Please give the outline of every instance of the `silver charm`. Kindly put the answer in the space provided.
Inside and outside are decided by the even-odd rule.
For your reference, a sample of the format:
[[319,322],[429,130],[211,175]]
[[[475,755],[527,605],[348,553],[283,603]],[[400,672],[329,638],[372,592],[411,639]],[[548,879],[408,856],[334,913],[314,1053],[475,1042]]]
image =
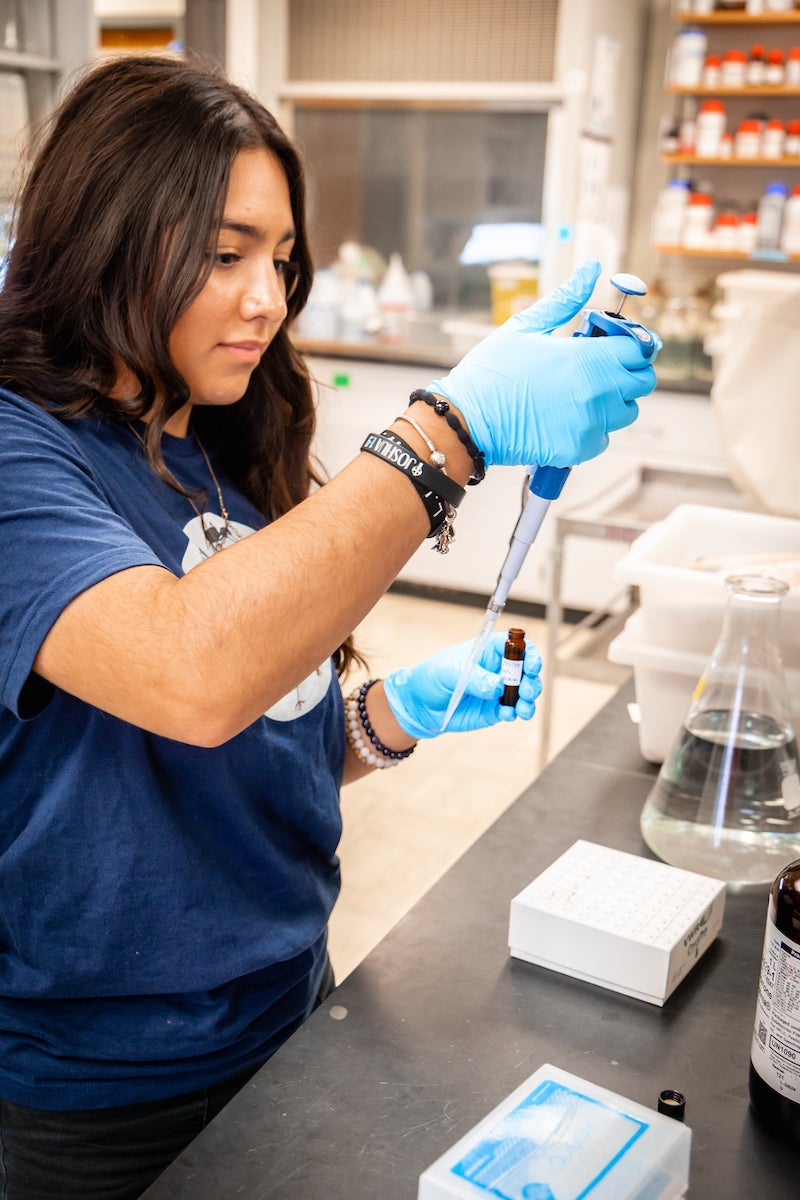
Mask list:
[[457,512],[456,508],[445,501],[445,518],[434,540],[432,549],[441,554],[448,554],[451,543],[455,540],[455,532],[454,523]]

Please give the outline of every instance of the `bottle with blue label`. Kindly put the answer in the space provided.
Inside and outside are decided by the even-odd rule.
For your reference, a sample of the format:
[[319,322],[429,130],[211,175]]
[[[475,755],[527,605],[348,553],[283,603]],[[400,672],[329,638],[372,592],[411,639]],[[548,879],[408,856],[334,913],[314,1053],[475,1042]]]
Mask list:
[[770,254],[781,253],[781,238],[784,213],[788,195],[788,186],[780,180],[768,183],[758,205],[757,224],[757,239],[756,244],[757,252]]

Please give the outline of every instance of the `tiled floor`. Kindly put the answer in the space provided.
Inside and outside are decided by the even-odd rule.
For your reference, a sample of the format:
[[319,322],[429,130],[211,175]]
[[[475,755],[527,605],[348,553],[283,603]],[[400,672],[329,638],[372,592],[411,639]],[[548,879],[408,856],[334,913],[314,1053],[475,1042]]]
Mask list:
[[[331,920],[330,951],[337,978],[340,982],[537,775],[539,729],[536,715],[531,722],[518,721],[471,734],[448,734],[420,745],[415,754],[396,770],[376,773],[343,790],[342,893]],[[483,615],[482,609],[387,593],[357,632],[357,642],[369,662],[370,675],[378,676],[397,666],[411,665],[439,649],[475,636]],[[556,682],[550,752],[551,757],[591,718],[616,689],[610,685],[560,676]],[[544,621],[515,616],[512,623],[524,626],[527,637],[544,648]]]

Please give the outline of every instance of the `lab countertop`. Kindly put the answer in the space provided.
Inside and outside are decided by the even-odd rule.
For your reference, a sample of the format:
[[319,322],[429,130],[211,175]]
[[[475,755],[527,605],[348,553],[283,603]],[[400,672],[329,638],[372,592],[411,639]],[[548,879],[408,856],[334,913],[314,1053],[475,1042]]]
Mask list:
[[636,733],[625,712],[633,689],[628,684],[431,890],[145,1194],[148,1200],[227,1200],[242,1196],[304,1200],[415,1200],[419,1174],[546,1061],[652,1108],[664,1087],[684,1092],[692,1142],[689,1200],[796,1199],[798,1152],[771,1137],[751,1116],[747,1095],[747,1072],[766,908],[766,892],[728,894],[722,934],[661,1008],[508,957],[507,934],[510,900],[578,838],[649,856],[639,834],[638,817],[656,771],[640,758]]

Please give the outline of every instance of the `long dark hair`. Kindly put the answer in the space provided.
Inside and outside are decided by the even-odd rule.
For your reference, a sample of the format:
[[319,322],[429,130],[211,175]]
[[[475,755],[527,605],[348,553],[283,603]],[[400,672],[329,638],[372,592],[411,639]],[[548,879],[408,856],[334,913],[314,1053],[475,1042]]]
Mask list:
[[[169,358],[168,340],[175,323],[202,289],[211,268],[206,249],[218,236],[233,159],[241,150],[266,147],[280,160],[287,179],[296,234],[292,258],[299,268],[299,282],[288,303],[288,316],[251,377],[245,396],[233,407],[198,407],[192,414],[193,428],[209,437],[226,472],[265,516],[276,519],[306,497],[319,480],[309,455],[316,415],[308,371],[286,330],[307,300],[313,272],[305,224],[305,181],[299,152],[262,104],[207,62],[149,55],[113,59],[86,73],[58,108],[29,172],[20,196],[4,286],[0,291],[0,382],[65,419],[97,413],[117,422],[150,415],[145,434],[145,449],[155,473],[176,487],[160,453],[164,424],[188,399],[188,386]],[[138,382],[139,394],[128,402],[108,399],[121,363]],[[352,650],[345,646],[339,665],[348,666]]]

